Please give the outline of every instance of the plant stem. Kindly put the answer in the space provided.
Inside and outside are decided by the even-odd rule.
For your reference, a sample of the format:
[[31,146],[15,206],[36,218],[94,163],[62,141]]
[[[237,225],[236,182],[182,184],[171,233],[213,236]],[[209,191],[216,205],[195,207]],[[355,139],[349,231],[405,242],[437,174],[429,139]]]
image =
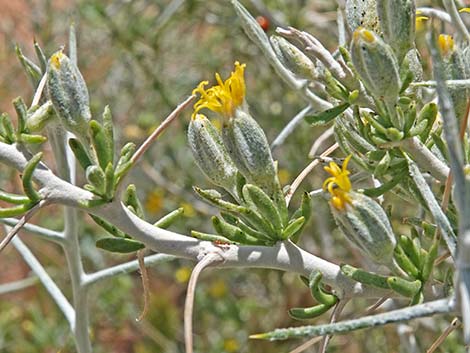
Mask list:
[[409,154],[419,167],[422,170],[428,172],[435,178],[441,182],[445,183],[449,174],[449,168],[446,164],[441,161],[415,137],[403,140],[399,144],[405,152],[409,153]]
[[[116,276],[133,272],[139,269],[139,264],[137,260],[133,260],[128,262],[101,270],[91,274],[87,274],[83,281],[83,285],[88,287],[100,281]],[[144,262],[147,267],[153,266],[175,259],[176,257],[171,255],[163,254],[155,254],[144,257]]]
[[[75,311],[75,319],[72,328],[76,346],[78,353],[91,353],[92,349],[89,334],[89,310],[87,300],[88,298],[87,287],[82,284],[85,277],[80,251],[78,235],[78,230],[77,209],[65,206],[64,209],[64,242],[62,246],[66,259],[72,288],[73,304]],[[75,178],[75,161],[71,156],[71,152],[68,147],[66,142],[67,134],[62,131],[62,134],[49,134],[49,137],[57,166],[59,176],[64,180],[74,184]]]
[[269,333],[250,336],[251,338],[260,339],[279,340],[283,340],[291,338],[312,337],[349,332],[365,328],[381,326],[390,323],[406,321],[417,318],[440,314],[451,313],[454,309],[447,298],[421,304],[380,314],[364,317],[357,319],[343,321],[336,323],[313,326],[304,326],[275,330]]
[[[22,229],[35,234],[39,236],[39,238],[47,240],[54,242],[58,244],[62,244],[64,242],[64,238],[62,233],[38,226],[30,223],[27,223],[23,225]],[[3,218],[5,219],[0,219],[0,223],[3,223],[9,226],[15,226],[20,220],[13,218]]]
[[17,237],[12,240],[12,244],[17,250],[31,269],[37,276],[47,291],[63,313],[71,328],[74,326],[75,318],[75,313],[74,309],[56,284],[51,278],[44,268],[32,253],[27,246],[23,243],[19,237]]

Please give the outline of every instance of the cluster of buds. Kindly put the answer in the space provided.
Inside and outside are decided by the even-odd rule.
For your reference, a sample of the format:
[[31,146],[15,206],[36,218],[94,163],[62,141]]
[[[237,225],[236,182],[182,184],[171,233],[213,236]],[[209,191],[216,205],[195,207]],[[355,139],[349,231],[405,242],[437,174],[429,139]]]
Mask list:
[[[278,178],[276,164],[273,159],[265,133],[249,112],[245,97],[244,65],[236,62],[235,69],[229,78],[224,81],[216,74],[217,85],[206,89],[207,81],[201,82],[193,93],[201,96],[195,105],[188,130],[189,145],[197,164],[212,183],[225,189],[238,204],[223,200],[218,192],[211,190],[194,189],[201,197],[220,208],[224,219],[214,217],[213,222],[214,228],[219,235],[209,235],[193,231],[194,236],[206,239],[249,244],[272,244],[276,241],[298,236],[306,221],[310,217],[309,196],[305,196],[300,210],[289,220],[285,199]],[[203,108],[216,113],[222,120],[220,133],[207,117],[200,113]]]

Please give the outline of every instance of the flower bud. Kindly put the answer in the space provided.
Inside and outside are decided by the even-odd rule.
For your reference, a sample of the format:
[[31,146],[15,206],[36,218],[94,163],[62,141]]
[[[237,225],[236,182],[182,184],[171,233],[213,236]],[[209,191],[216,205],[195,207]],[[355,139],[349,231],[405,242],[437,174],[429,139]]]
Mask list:
[[379,20],[377,14],[377,4],[376,0],[347,0],[345,10],[346,16],[346,20],[351,32],[355,31],[357,28],[362,27],[366,28],[377,33],[379,32]]
[[395,101],[401,87],[397,60],[390,46],[385,43],[380,37],[371,31],[363,28],[358,28],[354,33],[351,48],[351,55],[354,66],[362,81],[367,89],[375,98],[390,101]]
[[222,130],[222,138],[230,156],[241,174],[246,178],[247,182],[258,186],[270,196],[272,197],[279,187],[276,169],[268,142],[264,132],[255,120],[243,109],[237,109],[233,117],[225,120]]
[[298,76],[305,79],[312,80],[316,77],[316,69],[314,63],[300,50],[294,45],[282,37],[273,35],[270,39],[272,46],[276,55],[285,67]]
[[217,130],[205,116],[201,114],[197,114],[190,122],[188,129],[188,139],[191,150],[197,164],[202,171],[214,184],[224,188],[234,196],[236,196],[236,177],[237,169],[228,154],[226,149],[223,144],[221,136]]
[[79,70],[62,51],[58,51],[50,58],[47,71],[47,88],[50,99],[61,122],[67,130],[72,132],[79,137],[84,135],[88,130],[88,123],[91,118],[91,114],[89,106],[89,98],[86,84]]
[[392,264],[393,252],[396,242],[394,234],[387,216],[385,212],[378,203],[371,198],[362,194],[354,192],[348,192],[350,200],[342,210],[332,205],[330,208],[337,224],[340,229],[349,240],[375,262],[387,265]]
[[393,49],[400,62],[406,54],[414,45],[415,33],[416,15],[415,2],[412,0],[377,0],[377,11],[380,21],[380,26],[385,40]]
[[[462,80],[468,78],[466,71],[465,56],[464,57],[465,52],[455,46],[453,38],[449,35],[441,34],[438,39],[438,44],[443,60],[445,75],[447,80]],[[454,108],[457,118],[462,118],[466,110],[468,90],[463,88],[456,88],[449,87],[448,90],[454,104]]]

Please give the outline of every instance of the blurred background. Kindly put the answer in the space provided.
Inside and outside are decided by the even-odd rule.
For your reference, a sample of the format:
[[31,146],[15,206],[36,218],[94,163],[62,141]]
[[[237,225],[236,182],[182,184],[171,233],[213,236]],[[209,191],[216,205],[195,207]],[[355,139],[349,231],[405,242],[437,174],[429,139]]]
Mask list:
[[[67,43],[69,24],[75,22],[78,38],[78,65],[88,85],[93,115],[100,116],[105,105],[110,105],[116,126],[115,133],[120,146],[129,141],[139,144],[192,90],[202,79],[213,82],[215,71],[227,78],[237,60],[246,64],[247,99],[253,115],[265,130],[270,142],[306,104],[298,94],[290,90],[276,75],[256,46],[244,34],[229,2],[212,0],[143,0],[127,1],[0,0],[0,111],[15,114],[10,100],[21,95],[29,105],[34,93],[15,55],[15,43],[30,57],[34,57],[33,39],[37,40],[48,56]],[[295,275],[265,270],[208,269],[204,272],[198,285],[194,317],[196,351],[209,353],[234,352],[287,352],[302,343],[295,341],[275,343],[248,340],[249,334],[300,324],[287,316],[288,307],[314,305],[307,289]],[[91,293],[91,328],[95,352],[175,353],[183,351],[183,307],[187,283],[193,263],[177,260],[149,269],[151,289],[150,311],[142,322],[135,322],[143,306],[142,284],[138,273],[114,278],[95,286]],[[186,216],[172,229],[187,234],[192,229],[211,233],[210,218],[216,211],[196,198],[191,186],[211,187],[195,164],[186,142],[186,131],[191,111],[186,111],[158,140],[128,181],[136,184],[149,221],[154,221],[175,208],[184,207]],[[39,282],[23,290],[0,295],[0,352],[10,353],[57,352],[74,352],[73,339],[62,315]],[[271,35],[277,25],[289,25],[313,33],[330,51],[337,47],[336,2],[327,0],[245,0],[244,4]],[[397,327],[393,326],[335,337],[329,347],[329,352],[411,352],[415,349],[425,350],[446,326],[451,318],[421,320]],[[302,247],[333,262],[363,265],[360,258],[336,231],[325,200],[314,199],[314,216],[301,241]],[[302,123],[274,154],[279,163],[280,178],[283,185],[289,184],[310,161],[307,155],[313,143],[323,130]],[[87,272],[134,259],[133,255],[112,255],[96,249],[94,242],[103,232],[83,213],[81,246]],[[67,295],[71,293],[64,258],[59,246],[34,239],[34,235],[22,232],[22,237]],[[30,276],[30,269],[11,245],[1,255],[0,285]],[[55,229],[61,229],[61,209],[49,207],[35,216],[32,222]],[[0,166],[0,188],[15,191],[21,183],[17,173]],[[302,191],[321,187],[325,174],[319,167],[302,185],[293,201],[294,210]],[[358,300],[346,307],[343,318],[361,316],[372,302]],[[464,352],[459,334],[454,332],[440,348],[447,352]],[[398,220],[410,205],[405,205],[395,216]],[[328,322],[328,314],[310,323]],[[419,328],[417,339],[412,333]],[[323,150],[333,142],[326,141]]]

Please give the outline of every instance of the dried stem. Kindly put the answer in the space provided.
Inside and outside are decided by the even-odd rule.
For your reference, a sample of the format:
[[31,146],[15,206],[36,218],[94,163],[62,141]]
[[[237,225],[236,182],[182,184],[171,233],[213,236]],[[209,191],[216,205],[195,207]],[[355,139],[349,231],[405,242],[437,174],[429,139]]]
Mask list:
[[2,252],[5,247],[10,243],[13,238],[18,232],[35,213],[46,204],[46,200],[42,200],[32,208],[29,210],[27,212],[16,224],[8,233],[1,242],[0,245],[0,252]]
[[[315,167],[320,163],[319,159],[315,159],[303,170],[302,171],[292,183],[288,192],[286,195],[286,203],[288,206],[290,202],[293,195],[302,182]],[[339,144],[335,143],[331,146],[320,155],[320,158],[325,157],[329,155],[335,151],[338,148]]]
[[188,284],[188,288],[185,302],[184,315],[184,335],[185,341],[186,353],[193,353],[192,321],[195,290],[198,278],[203,269],[212,264],[216,262],[220,262],[222,258],[219,254],[215,253],[209,253],[195,266],[192,273]]
[[[344,300],[345,301],[339,301],[335,307],[331,316],[330,323],[331,324],[336,322],[339,318],[342,312],[348,301]],[[325,353],[332,335],[327,335],[325,336],[324,336],[322,341],[320,347],[319,353]]]
[[315,337],[307,341],[293,350],[288,353],[299,353],[303,352],[315,344],[323,340],[323,337]]
[[154,131],[142,144],[134,154],[131,159],[134,166],[140,158],[148,149],[151,145],[158,137],[171,123],[174,119],[178,117],[181,112],[195,99],[195,95],[191,95],[185,100],[176,107],[168,116]]
[[137,250],[137,255],[139,267],[139,271],[140,271],[143,289],[144,306],[142,311],[138,318],[136,318],[136,321],[139,322],[143,320],[147,313],[149,308],[150,291],[149,284],[149,279],[147,270],[145,265],[144,258],[144,250],[139,250],[138,252]]
[[426,352],[427,353],[433,353],[443,342],[448,336],[448,335],[456,329],[461,326],[461,322],[458,318],[454,318],[451,323],[429,348]]

